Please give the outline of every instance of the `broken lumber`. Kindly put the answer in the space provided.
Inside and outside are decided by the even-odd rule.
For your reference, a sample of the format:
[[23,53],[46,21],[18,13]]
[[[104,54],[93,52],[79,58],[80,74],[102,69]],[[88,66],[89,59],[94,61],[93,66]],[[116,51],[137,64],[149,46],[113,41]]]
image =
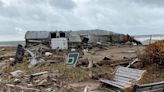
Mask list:
[[103,60],[97,63],[99,65],[106,65],[115,66],[123,64],[128,64],[133,60],[131,59],[124,59],[120,60]]
[[6,86],[13,88],[18,88],[22,90],[26,90],[37,91],[41,91],[38,89],[32,88],[24,87],[26,86],[16,85],[10,84],[6,84]]
[[48,74],[48,71],[43,71],[45,72],[34,73],[36,74],[31,74],[31,76],[38,76],[46,74]]

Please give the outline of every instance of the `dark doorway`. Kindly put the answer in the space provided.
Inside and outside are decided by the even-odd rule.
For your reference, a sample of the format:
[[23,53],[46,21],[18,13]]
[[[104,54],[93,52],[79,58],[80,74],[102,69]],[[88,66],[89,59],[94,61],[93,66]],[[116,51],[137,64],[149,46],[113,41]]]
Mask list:
[[65,37],[65,33],[64,32],[60,32],[60,37]]
[[51,33],[51,38],[56,38],[56,33]]

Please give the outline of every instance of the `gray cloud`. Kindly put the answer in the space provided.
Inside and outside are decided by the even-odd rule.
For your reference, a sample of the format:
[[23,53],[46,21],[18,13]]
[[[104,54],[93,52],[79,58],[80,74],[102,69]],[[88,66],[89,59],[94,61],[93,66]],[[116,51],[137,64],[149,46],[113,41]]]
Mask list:
[[0,10],[1,15],[7,17],[13,18],[20,17],[20,14],[16,7],[11,7],[13,6],[9,7],[1,7]]
[[51,5],[58,8],[65,9],[69,9],[67,10],[72,9],[76,7],[76,5],[73,0],[48,0],[50,4]]
[[32,4],[40,4],[46,2],[46,0],[21,0],[24,1],[25,3]]
[[72,0],[22,0],[26,3],[31,4],[46,4],[44,5],[48,4],[56,8],[62,9],[66,9],[67,10],[75,8],[76,6],[75,2]]
[[[116,32],[134,34],[145,34],[158,33],[156,34],[163,33],[164,35],[164,30],[163,26],[164,22],[164,11],[163,13],[164,8],[162,7],[161,7],[160,3],[162,3],[162,0],[126,0],[5,0],[5,2],[0,2],[0,36],[5,34],[7,35],[9,34],[15,36],[15,35],[19,36],[23,38],[22,34],[19,34],[18,30],[16,29],[24,29],[21,31],[32,30],[70,30],[93,29],[99,29],[110,30]],[[5,4],[7,3],[8,5]]]
[[157,7],[162,6],[163,8],[164,4],[164,0],[133,0],[134,2],[144,5],[156,6]]
[[0,2],[0,7],[4,6],[3,5],[3,2],[1,0]]

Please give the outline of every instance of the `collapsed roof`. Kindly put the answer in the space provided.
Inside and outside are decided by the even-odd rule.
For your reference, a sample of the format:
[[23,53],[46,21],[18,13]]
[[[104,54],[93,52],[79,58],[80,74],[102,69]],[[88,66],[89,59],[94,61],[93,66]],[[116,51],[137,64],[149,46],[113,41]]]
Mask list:
[[102,30],[98,29],[93,29],[91,30],[85,30],[71,31],[70,34],[73,35],[83,35],[81,34],[88,35],[106,35],[119,34],[111,31]]

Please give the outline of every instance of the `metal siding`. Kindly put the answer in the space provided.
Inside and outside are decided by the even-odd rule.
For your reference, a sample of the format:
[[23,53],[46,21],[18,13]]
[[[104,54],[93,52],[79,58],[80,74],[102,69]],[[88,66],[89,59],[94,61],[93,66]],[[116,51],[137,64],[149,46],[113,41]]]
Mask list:
[[108,36],[102,36],[92,35],[87,36],[89,37],[89,41],[90,43],[101,42],[108,42],[109,40]]
[[136,85],[134,89],[134,92],[164,92],[164,81],[160,82],[154,83],[139,85]]
[[68,49],[68,42],[67,38],[54,38],[52,39],[51,40],[51,48],[53,49],[57,49],[57,48],[62,50],[67,49]]
[[71,35],[67,38],[69,38],[69,42],[81,42],[81,39],[79,35]]

